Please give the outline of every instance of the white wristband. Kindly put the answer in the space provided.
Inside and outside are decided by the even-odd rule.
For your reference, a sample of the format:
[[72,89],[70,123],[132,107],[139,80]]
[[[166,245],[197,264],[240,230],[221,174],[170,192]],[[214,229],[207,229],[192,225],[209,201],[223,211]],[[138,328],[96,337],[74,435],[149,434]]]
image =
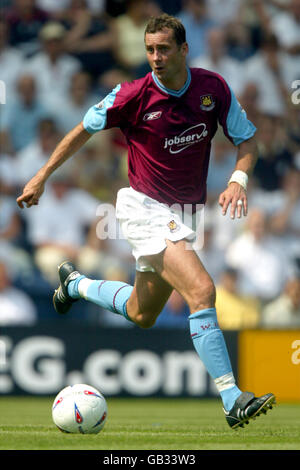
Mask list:
[[246,192],[247,188],[248,180],[248,175],[244,172],[240,170],[235,170],[237,171],[234,171],[228,183],[228,187],[230,183],[235,182],[239,184],[243,187]]

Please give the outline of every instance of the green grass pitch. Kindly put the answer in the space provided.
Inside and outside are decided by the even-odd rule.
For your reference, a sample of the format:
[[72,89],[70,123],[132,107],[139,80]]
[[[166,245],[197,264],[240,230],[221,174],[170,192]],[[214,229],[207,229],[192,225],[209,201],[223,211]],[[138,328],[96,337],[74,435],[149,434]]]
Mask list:
[[73,435],[61,433],[52,422],[51,414],[52,398],[36,397],[0,397],[0,450],[7,450],[149,450],[300,450],[300,428],[299,424],[300,404],[278,404],[272,410],[252,421],[245,428],[234,431],[230,429],[225,420],[220,400],[174,399],[123,399],[107,398],[109,414],[105,427],[98,435]]

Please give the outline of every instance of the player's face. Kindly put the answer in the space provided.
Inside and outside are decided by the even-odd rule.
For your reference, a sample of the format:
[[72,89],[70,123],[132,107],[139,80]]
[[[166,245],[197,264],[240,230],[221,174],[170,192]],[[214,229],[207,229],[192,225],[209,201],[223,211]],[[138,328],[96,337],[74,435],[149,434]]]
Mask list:
[[179,89],[184,85],[186,78],[186,57],[188,50],[188,46],[186,42],[180,46],[175,42],[173,30],[165,28],[164,30],[153,33],[146,33],[145,38],[145,43],[147,58],[150,66],[159,80],[168,88]]

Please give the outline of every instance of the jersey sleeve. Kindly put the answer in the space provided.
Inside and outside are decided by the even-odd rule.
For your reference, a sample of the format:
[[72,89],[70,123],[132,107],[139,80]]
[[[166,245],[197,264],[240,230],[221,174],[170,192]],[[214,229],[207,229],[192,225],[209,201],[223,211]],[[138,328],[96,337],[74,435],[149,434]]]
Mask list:
[[130,121],[131,112],[134,96],[128,84],[119,84],[101,101],[90,108],[85,115],[83,119],[83,125],[86,131],[93,134],[104,129],[108,129],[114,127],[121,127],[127,123],[127,126]]
[[224,133],[233,144],[237,146],[244,141],[249,139],[255,135],[256,128],[252,122],[247,118],[247,114],[238,101],[230,86],[223,80],[224,87],[222,93],[221,105],[219,117],[219,122],[223,128]]

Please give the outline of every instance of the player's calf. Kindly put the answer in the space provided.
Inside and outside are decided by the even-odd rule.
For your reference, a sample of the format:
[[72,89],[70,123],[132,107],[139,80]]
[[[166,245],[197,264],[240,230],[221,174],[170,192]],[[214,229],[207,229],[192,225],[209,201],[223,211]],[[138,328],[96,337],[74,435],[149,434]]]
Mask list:
[[189,307],[191,313],[197,312],[207,308],[213,308],[215,305],[216,295],[216,291],[215,286],[211,278],[207,275],[208,276],[202,276],[200,280],[195,280],[194,284],[184,296]]
[[53,302],[55,310],[59,313],[66,313],[70,308],[73,302],[81,298],[94,303],[105,309],[117,314],[123,315],[127,320],[132,321],[127,314],[127,302],[133,290],[132,286],[124,282],[104,280],[94,280],[90,279],[85,276],[80,274],[72,263],[66,261],[58,267],[60,281],[60,285],[56,290],[53,297]]
[[129,315],[133,322],[138,326],[143,329],[148,329],[152,327],[153,327],[160,312],[152,312],[150,313],[137,313],[137,315],[134,315],[129,313]]

